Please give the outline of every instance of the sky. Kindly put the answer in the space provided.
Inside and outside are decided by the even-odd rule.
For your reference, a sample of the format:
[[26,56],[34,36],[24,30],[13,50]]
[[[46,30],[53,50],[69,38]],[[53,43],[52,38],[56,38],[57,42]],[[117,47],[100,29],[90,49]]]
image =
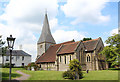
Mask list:
[[[5,39],[12,34],[12,36],[16,38],[15,42],[14,49],[19,49],[20,45],[22,45],[22,50],[32,55],[32,61],[35,61],[37,54],[37,42],[40,36],[43,24],[43,22],[46,9],[50,26],[51,32],[56,42],[57,43],[61,43],[63,42],[72,40],[79,41],[86,37],[94,39],[101,37],[103,41],[105,46],[106,46],[105,40],[110,36],[115,33],[118,33],[118,1],[120,0],[0,0],[0,35],[2,35],[3,42],[7,40]],[[7,44],[8,43],[4,44],[7,45]]]

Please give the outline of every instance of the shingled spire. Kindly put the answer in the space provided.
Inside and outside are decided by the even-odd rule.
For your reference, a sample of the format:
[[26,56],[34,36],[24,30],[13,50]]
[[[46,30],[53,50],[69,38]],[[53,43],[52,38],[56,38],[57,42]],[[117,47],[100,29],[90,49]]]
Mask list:
[[56,44],[54,38],[52,36],[50,29],[48,20],[47,13],[45,15],[43,26],[41,35],[37,43],[37,56],[39,57],[46,52],[49,47],[54,44]]
[[38,43],[46,42],[55,43],[55,41],[51,34],[51,33],[48,20],[47,13],[45,15],[43,26],[41,35],[38,41]]

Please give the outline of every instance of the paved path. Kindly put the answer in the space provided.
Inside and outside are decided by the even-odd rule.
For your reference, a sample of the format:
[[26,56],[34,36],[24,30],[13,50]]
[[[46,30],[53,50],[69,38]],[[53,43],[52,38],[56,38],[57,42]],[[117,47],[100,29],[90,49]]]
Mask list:
[[15,71],[19,74],[23,76],[13,79],[14,80],[26,80],[31,76],[29,75],[24,73],[18,70],[19,71]]

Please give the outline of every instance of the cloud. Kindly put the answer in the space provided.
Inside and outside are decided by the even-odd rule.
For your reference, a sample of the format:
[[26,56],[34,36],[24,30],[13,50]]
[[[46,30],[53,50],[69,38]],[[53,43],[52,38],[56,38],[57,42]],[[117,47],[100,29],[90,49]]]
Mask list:
[[[5,13],[0,16],[0,31],[1,35],[3,35],[3,40],[6,40],[6,36],[7,37],[11,34],[14,36],[12,37],[16,37],[14,49],[18,49],[18,46],[22,44],[24,50],[30,54],[32,55],[32,60],[33,62],[36,57],[37,51],[37,47],[36,47],[38,39],[37,35],[39,32],[39,36],[40,34],[43,22],[45,11],[46,8],[47,10],[47,11],[49,18],[48,18],[50,22],[51,29],[54,29],[57,24],[57,19],[55,18],[57,14],[58,10],[58,4],[57,0],[23,0],[10,0],[9,4],[8,4],[4,10]],[[1,21],[5,21],[6,23],[7,24],[3,24]]]
[[53,34],[53,36],[57,43],[68,41],[73,40],[73,39],[77,41],[79,41],[85,37],[85,33],[79,32],[75,30],[76,31],[68,31],[60,30],[56,30]]
[[110,33],[111,37],[113,34],[118,34],[118,28],[116,28],[112,30],[111,29]]
[[96,24],[97,23],[101,23],[106,22],[110,20],[110,16],[108,15],[106,16],[102,15],[102,13],[101,12],[104,7],[105,7],[106,1],[109,1],[107,0],[67,0],[67,3],[65,5],[61,6],[61,10],[65,13],[66,17],[72,17],[76,19],[70,23],[73,24],[77,24],[81,22],[87,22]]

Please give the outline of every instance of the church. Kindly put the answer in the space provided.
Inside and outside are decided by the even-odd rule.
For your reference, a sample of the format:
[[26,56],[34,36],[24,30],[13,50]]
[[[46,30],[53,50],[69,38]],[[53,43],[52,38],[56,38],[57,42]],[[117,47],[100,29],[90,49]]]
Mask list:
[[46,13],[45,16],[42,31],[39,39],[37,43],[37,52],[36,65],[37,63],[39,67],[44,70],[49,70],[64,71],[69,70],[69,62],[74,59],[78,59],[81,65],[83,71],[84,70],[103,70],[108,68],[107,64],[105,60],[105,55],[102,55],[98,53],[102,50],[103,50],[104,46],[103,42],[101,38],[101,37],[94,39],[86,41],[82,41],[82,40],[76,42],[73,40],[57,44],[56,43],[52,35],[50,30],[48,18]]

